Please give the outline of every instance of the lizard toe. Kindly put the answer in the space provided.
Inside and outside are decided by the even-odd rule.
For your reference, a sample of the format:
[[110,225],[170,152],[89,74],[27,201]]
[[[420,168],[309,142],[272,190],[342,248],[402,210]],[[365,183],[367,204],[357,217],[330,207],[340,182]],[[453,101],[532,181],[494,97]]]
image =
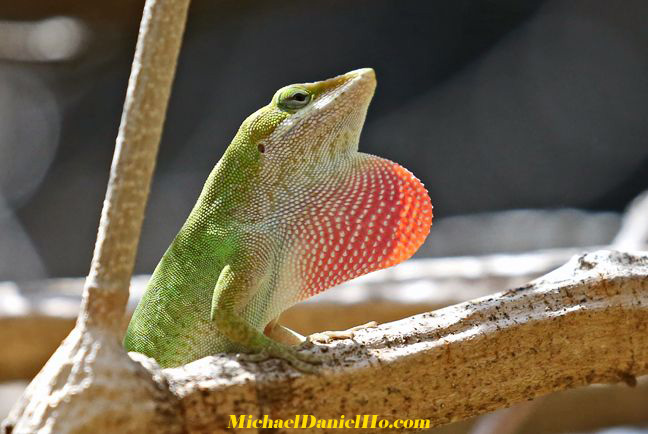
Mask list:
[[264,361],[270,358],[271,356],[267,351],[263,350],[257,353],[238,353],[236,358],[242,361],[253,362],[259,362]]

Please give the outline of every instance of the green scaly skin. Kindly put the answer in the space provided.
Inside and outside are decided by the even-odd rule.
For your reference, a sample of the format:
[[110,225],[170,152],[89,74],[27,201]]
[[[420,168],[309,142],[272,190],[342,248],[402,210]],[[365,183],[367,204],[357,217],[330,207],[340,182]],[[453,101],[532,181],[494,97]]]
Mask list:
[[[288,86],[279,90],[270,103],[247,118],[209,177],[193,210],[156,268],[130,323],[124,341],[125,348],[152,357],[163,367],[175,367],[218,352],[246,352],[282,358],[298,369],[310,372],[318,361],[312,354],[301,352],[286,343],[296,343],[276,322],[280,313],[291,305],[342,281],[399,262],[413,253],[427,235],[432,216],[428,198],[413,176],[389,161],[357,152],[358,140],[375,86],[375,73],[367,67],[325,81]],[[401,219],[399,229],[417,231],[408,239],[394,229],[394,236],[386,235],[396,224],[384,224],[372,255],[347,254],[358,242],[373,241],[373,218],[366,212],[353,221],[348,219],[358,208],[355,197],[364,197],[365,208],[384,212],[392,204],[389,223]],[[380,197],[368,179],[375,179],[380,184],[395,186],[381,189]],[[413,202],[406,199],[405,188],[413,188],[417,195]]]

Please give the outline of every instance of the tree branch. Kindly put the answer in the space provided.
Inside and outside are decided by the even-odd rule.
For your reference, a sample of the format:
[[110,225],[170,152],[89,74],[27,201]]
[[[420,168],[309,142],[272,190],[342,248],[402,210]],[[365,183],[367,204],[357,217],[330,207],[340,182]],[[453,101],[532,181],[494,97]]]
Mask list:
[[182,367],[163,371],[182,406],[187,429],[190,433],[223,430],[231,415],[268,415],[272,418],[291,418],[298,414],[312,414],[321,418],[337,418],[341,415],[378,414],[388,418],[428,418],[434,426],[468,418],[552,392],[594,383],[635,382],[635,377],[648,372],[648,255],[600,251],[575,258],[559,269],[525,286],[359,332],[355,341],[346,340],[327,346],[328,361],[320,375],[301,375],[275,359],[257,365],[238,361],[234,356],[221,355],[202,359]]
[[118,333],[128,295],[128,291],[156,158],[185,24],[189,0],[148,0],[145,6],[119,130],[91,268],[84,290],[84,299],[79,320],[107,326]]
[[162,377],[153,374],[127,356],[121,343],[121,325],[145,207],[185,23],[189,0],[147,0],[143,15],[104,205],[91,269],[85,284],[81,310],[76,326],[28,387],[2,425],[4,433],[15,432],[178,432],[182,429],[177,406]]

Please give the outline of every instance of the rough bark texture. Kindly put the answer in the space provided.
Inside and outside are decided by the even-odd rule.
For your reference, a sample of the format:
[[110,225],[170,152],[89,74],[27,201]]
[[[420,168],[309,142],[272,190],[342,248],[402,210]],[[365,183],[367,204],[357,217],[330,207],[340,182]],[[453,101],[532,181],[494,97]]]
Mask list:
[[147,358],[142,364],[123,356],[122,343],[111,333],[103,333],[94,328],[81,331],[75,328],[27,388],[3,425],[4,433],[66,433],[111,432],[135,433],[144,432],[181,432],[177,400],[170,394],[164,377],[155,374],[155,368]]
[[74,329],[32,382],[2,425],[5,432],[28,433],[127,432],[180,432],[181,416],[176,401],[154,368],[147,369],[127,356],[121,343],[121,325],[145,207],[187,13],[189,0],[147,0],[145,7],[129,84],[91,269],[84,288],[81,310]]
[[[218,432],[226,426],[230,414],[269,415],[276,418],[308,413],[323,417],[358,414],[377,414],[402,418],[430,418],[433,426],[466,418],[550,392],[591,383],[623,381],[633,385],[634,377],[648,372],[648,255],[599,252],[575,258],[559,270],[523,287],[359,332],[355,341],[340,341],[329,346],[326,352],[332,358],[320,376],[303,376],[275,360],[258,364],[238,362],[235,356],[209,357],[180,368],[160,371],[152,364],[147,365],[156,383],[114,382],[128,393],[110,400],[116,416],[123,408],[121,404],[143,401],[142,394],[155,395],[153,415],[186,415],[186,429],[191,432]],[[358,296],[370,288],[389,292],[370,279],[359,282]],[[131,375],[107,365],[116,380]],[[502,262],[488,257],[487,274],[495,274],[493,265]],[[78,411],[91,413],[88,403],[79,401]],[[418,301],[409,289],[402,301]],[[392,275],[379,279],[397,283],[399,276]],[[354,300],[341,299],[340,312]],[[159,420],[146,420],[143,412],[144,421],[153,427]],[[143,373],[136,365],[128,370]],[[169,395],[164,376],[171,386]],[[436,274],[429,269],[422,274]],[[122,413],[122,421],[130,420]]]
[[595,383],[624,382],[633,386],[636,376],[648,373],[648,255],[602,251],[575,258],[559,269],[525,286],[360,332],[354,341],[346,340],[330,345],[325,353],[329,358],[320,375],[300,375],[276,359],[259,364],[238,362],[234,356],[208,357],[182,367],[163,371],[182,406],[188,432],[223,432],[231,415],[268,415],[273,418],[290,418],[298,414],[312,414],[322,418],[336,418],[341,415],[376,414],[389,418],[428,418],[434,426],[474,416],[555,391]]

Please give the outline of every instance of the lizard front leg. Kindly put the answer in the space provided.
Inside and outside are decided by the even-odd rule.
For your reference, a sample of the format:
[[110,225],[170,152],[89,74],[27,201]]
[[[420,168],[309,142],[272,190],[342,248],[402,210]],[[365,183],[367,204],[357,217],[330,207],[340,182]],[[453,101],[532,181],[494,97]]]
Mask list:
[[378,326],[378,323],[375,321],[371,321],[364,324],[356,326],[350,328],[345,330],[341,330],[317,332],[312,334],[307,337],[307,340],[313,342],[329,343],[333,340],[349,339],[353,339],[356,331],[368,328],[373,328]]
[[283,343],[289,345],[299,345],[306,341],[306,337],[293,330],[278,323],[278,318],[276,318],[267,325],[264,330],[264,334],[275,341]]
[[277,318],[266,326],[264,334],[276,341],[292,345],[298,345],[308,341],[322,343],[329,343],[334,340],[349,339],[353,339],[356,331],[368,328],[372,328],[378,325],[376,321],[371,321],[361,325],[355,326],[345,330],[339,330],[318,332],[304,336],[293,330],[278,323]]
[[252,326],[249,319],[242,316],[241,312],[263,283],[265,273],[258,271],[261,267],[251,267],[240,262],[224,266],[213,293],[211,312],[211,318],[220,332],[233,342],[255,354],[251,357],[247,357],[248,360],[261,360],[268,357],[277,357],[285,360],[297,369],[306,372],[315,372],[315,364],[321,363],[320,358],[314,355],[300,352],[295,348],[271,339]]

